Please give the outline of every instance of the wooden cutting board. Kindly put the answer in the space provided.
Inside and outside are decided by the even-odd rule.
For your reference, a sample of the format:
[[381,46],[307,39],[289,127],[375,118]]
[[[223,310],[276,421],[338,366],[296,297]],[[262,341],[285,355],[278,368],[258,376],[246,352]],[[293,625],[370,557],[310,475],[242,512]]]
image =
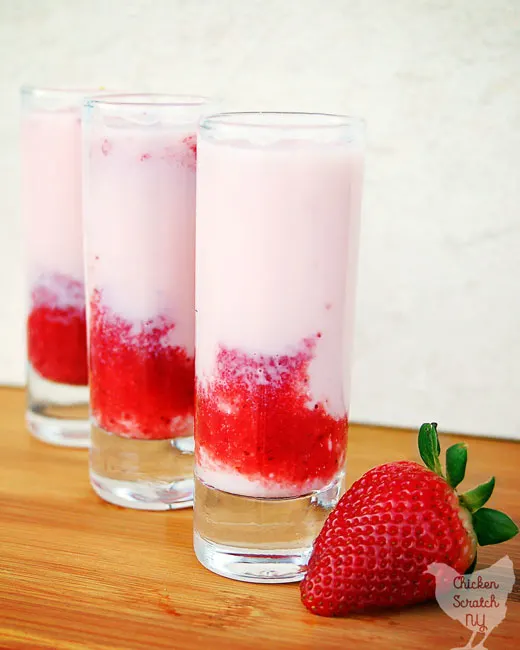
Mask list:
[[[298,585],[257,585],[234,582],[212,574],[199,565],[192,551],[192,510],[158,513],[125,510],[102,502],[89,488],[86,452],[49,447],[29,437],[23,424],[24,394],[19,389],[0,389],[0,649],[104,650],[268,649],[313,649],[447,650],[467,644],[470,634],[462,625],[446,616],[435,603],[390,613],[327,620],[310,614],[300,603]],[[520,444],[513,442],[470,438],[468,484],[486,479],[492,471],[498,476],[493,503],[520,521]],[[375,464],[401,458],[416,459],[415,432],[352,426],[349,446],[348,465],[350,482]],[[520,584],[509,598],[506,619],[491,635],[485,645],[489,650],[520,647]],[[499,546],[481,550],[479,566],[487,566],[507,553],[520,570],[520,538]],[[455,438],[443,435],[444,446]]]

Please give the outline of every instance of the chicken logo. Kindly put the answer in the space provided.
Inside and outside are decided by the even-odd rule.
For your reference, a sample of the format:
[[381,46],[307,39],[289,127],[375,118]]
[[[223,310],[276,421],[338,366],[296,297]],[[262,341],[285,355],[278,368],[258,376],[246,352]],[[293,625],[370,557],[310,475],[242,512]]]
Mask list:
[[[506,556],[488,568],[465,575],[461,575],[444,563],[431,563],[425,571],[435,576],[436,584],[436,598],[439,605],[446,614],[466,627],[471,632],[471,636],[464,648],[455,648],[451,650],[486,650],[484,643],[490,634],[504,619],[506,615],[506,603],[515,581],[513,565],[510,556]],[[484,635],[477,645],[472,645],[477,635]]]

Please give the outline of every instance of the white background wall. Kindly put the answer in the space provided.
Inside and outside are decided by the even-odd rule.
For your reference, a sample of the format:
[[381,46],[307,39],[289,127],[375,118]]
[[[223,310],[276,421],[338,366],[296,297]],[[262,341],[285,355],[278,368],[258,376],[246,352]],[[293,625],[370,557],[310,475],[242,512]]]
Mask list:
[[520,434],[520,23],[520,0],[0,0],[0,383],[24,382],[23,270],[18,188],[18,86],[22,83],[89,84],[172,92],[199,92],[222,95],[236,107],[334,111],[363,115],[369,124],[369,142],[363,223],[352,416],[355,420],[413,427],[426,419],[437,419],[444,429],[514,437]]

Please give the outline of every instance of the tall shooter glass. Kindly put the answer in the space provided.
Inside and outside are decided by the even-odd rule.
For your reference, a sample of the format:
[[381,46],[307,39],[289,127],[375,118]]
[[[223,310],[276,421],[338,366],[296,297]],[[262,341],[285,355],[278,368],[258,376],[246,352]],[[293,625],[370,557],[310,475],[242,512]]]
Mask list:
[[207,105],[206,98],[159,95],[119,95],[87,100],[84,111],[84,207],[92,433],[90,475],[93,488],[106,501],[132,508],[158,510],[191,506],[193,489],[194,335],[196,126]]
[[25,231],[27,276],[29,295],[27,321],[27,400],[26,422],[33,435],[46,442],[64,446],[87,447],[89,440],[88,405],[88,381],[81,208],[81,108],[86,90],[23,87],[21,91],[22,108],[21,123],[22,202]]
[[239,580],[258,582],[290,582],[302,578],[314,539],[339,497],[343,486],[348,423],[349,387],[361,194],[364,128],[361,120],[335,115],[291,113],[228,113],[209,117],[200,122],[198,159],[197,214],[195,491],[194,542],[196,554],[203,565],[215,572]]

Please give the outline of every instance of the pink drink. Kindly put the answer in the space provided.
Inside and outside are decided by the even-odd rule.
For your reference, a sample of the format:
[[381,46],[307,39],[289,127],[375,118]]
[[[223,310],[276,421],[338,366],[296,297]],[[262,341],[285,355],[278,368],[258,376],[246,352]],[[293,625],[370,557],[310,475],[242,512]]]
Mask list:
[[[201,479],[224,491],[262,497],[292,496],[323,488],[341,471],[345,456],[348,400],[343,341],[352,339],[353,292],[346,294],[347,280],[355,267],[355,250],[348,248],[358,227],[361,174],[361,152],[340,145],[292,141],[262,148],[240,143],[233,145],[202,140],[199,148],[204,185],[199,197],[199,248],[197,306],[200,321],[197,360],[200,419],[198,442],[198,473]],[[265,417],[270,426],[262,431],[264,453],[254,453],[252,430]],[[263,391],[265,405],[250,412],[252,401]],[[269,385],[278,390],[266,393],[265,387]]]
[[[240,546],[248,558],[265,547],[269,528],[274,546],[277,542],[268,523],[268,502],[279,508],[279,498],[313,499],[322,493],[335,494],[324,501],[335,501],[341,488],[347,443],[350,370],[362,174],[362,146],[358,124],[341,117],[292,114],[230,114],[207,119],[202,125],[198,148],[197,239],[196,476],[198,480],[195,519],[197,557],[207,566],[227,576],[262,581],[264,576],[242,571],[235,562]],[[260,498],[258,512],[247,502],[211,513],[210,503],[238,503],[239,497]],[[259,547],[252,544],[254,521],[257,526]],[[244,512],[244,529],[237,526],[238,512]],[[220,560],[214,546],[218,541],[223,544]],[[317,524],[305,523],[306,533]],[[297,527],[294,512],[288,520]],[[283,570],[275,579],[284,582]]]
[[162,439],[193,434],[194,366],[194,274],[196,141],[194,132],[169,129],[112,128],[103,126],[90,140],[89,186],[87,227],[88,247],[87,266],[91,319],[91,397],[93,417],[100,427],[115,434],[133,438]]
[[[79,109],[68,108],[57,111],[33,110],[24,113],[22,124],[22,147],[24,214],[27,227],[27,254],[32,303],[29,323],[40,324],[39,333],[44,325],[32,312],[43,308],[64,310],[63,318],[76,331],[75,319],[83,321],[83,336],[81,341],[65,334],[66,328],[60,327],[60,337],[53,336],[50,328],[45,341],[37,341],[38,333],[29,325],[29,359],[40,374],[53,381],[79,385],[87,385],[87,369],[84,315],[82,234],[81,227],[81,132]],[[60,343],[73,351],[69,358],[64,352],[58,361],[54,353]],[[79,359],[77,350],[80,345],[83,353]],[[49,349],[39,352],[39,344]]]

